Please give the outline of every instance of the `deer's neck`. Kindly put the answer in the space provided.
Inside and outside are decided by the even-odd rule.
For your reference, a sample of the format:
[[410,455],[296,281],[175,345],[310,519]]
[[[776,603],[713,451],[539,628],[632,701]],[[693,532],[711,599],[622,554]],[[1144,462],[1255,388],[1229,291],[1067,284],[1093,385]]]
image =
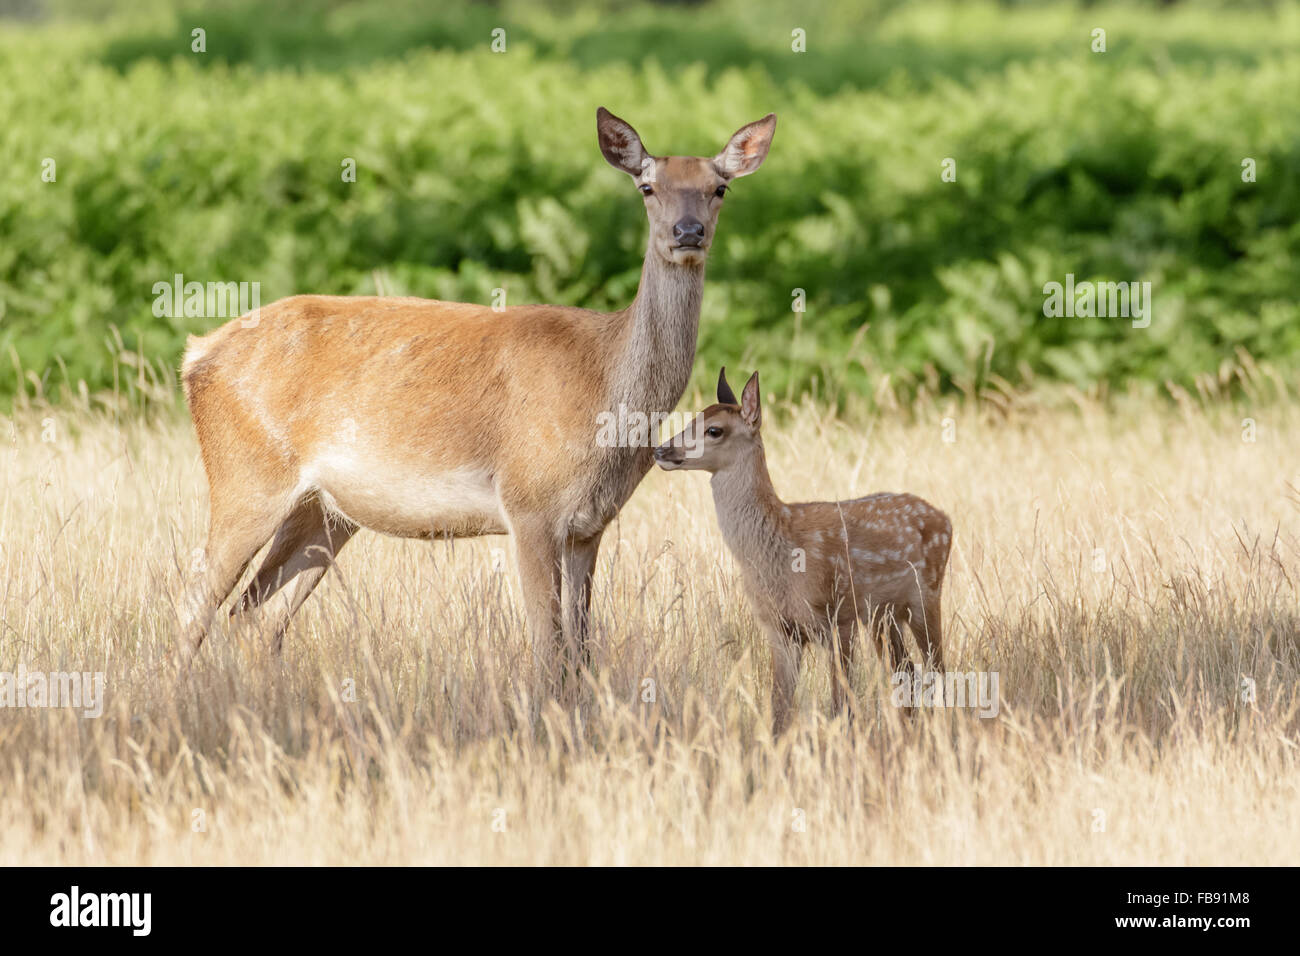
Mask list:
[[742,568],[766,591],[773,593],[781,589],[792,564],[794,546],[789,529],[789,510],[779,498],[772,484],[761,443],[754,454],[746,455],[713,475],[711,484],[719,526],[725,541]]
[[648,249],[636,298],[626,312],[617,347],[610,392],[610,408],[624,404],[629,410],[648,414],[673,411],[685,390],[695,357],[704,278],[704,265],[680,265],[668,263],[654,249]]

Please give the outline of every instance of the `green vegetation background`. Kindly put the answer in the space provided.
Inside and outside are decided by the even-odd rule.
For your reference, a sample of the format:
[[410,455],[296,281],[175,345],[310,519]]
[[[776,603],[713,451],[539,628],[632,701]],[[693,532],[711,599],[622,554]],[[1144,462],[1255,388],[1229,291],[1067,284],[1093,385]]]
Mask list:
[[[260,281],[263,303],[297,292],[394,293],[489,303],[493,287],[507,288],[509,304],[543,301],[619,309],[633,297],[645,241],[644,211],[630,181],[603,163],[595,144],[594,109],[603,104],[635,124],[652,152],[712,154],[738,125],[776,110],[779,131],[765,167],[730,193],[709,268],[696,380],[710,379],[717,364],[762,368],[770,393],[870,393],[883,382],[960,389],[1048,380],[1104,389],[1135,380],[1191,384],[1259,359],[1281,369],[1300,368],[1300,10],[1295,6],[1068,6],[863,2],[543,3],[312,2],[179,6],[153,1],[125,16],[81,0],[9,0],[0,28],[0,319],[0,396],[112,388],[124,362],[174,369],[186,335],[216,321],[153,316],[153,284],[182,272],[189,281]],[[1044,318],[1042,285],[1069,273],[1079,280],[1152,282],[1155,317],[1144,331],[1121,319]],[[207,53],[190,52],[192,28],[206,29]],[[341,181],[343,158],[357,160],[357,183]],[[806,30],[807,53],[791,52],[792,29]],[[491,32],[506,29],[507,53],[491,52]],[[57,182],[41,182],[43,158],[56,159]],[[944,158],[957,160],[957,182],[940,180]],[[1244,158],[1256,160],[1257,183],[1242,182]],[[1091,52],[1096,27],[1106,29],[1107,52]],[[807,312],[791,311],[793,289],[806,291]]]

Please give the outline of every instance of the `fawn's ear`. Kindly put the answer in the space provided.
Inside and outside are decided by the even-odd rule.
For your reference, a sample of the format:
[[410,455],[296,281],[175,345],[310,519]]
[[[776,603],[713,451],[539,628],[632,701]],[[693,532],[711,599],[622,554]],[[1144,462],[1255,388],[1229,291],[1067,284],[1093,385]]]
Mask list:
[[640,176],[643,170],[644,162],[649,158],[635,129],[625,121],[615,116],[603,107],[598,107],[597,114],[598,140],[602,154],[611,165],[635,177]]
[[759,388],[759,378],[757,370],[749,379],[743,390],[740,403],[742,420],[757,430],[761,425],[761,410]]
[[721,367],[717,389],[717,399],[719,403],[730,405],[738,405],[739,403],[733,391],[729,385],[725,377],[725,367]]
[[775,131],[776,115],[771,113],[762,119],[744,126],[733,135],[727,145],[714,159],[714,163],[725,176],[732,178],[748,175],[756,171],[767,155]]

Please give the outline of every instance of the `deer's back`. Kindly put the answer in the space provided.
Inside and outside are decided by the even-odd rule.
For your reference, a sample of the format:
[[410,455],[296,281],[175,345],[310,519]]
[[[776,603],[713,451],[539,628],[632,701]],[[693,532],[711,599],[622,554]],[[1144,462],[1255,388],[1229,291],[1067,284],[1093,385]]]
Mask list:
[[808,544],[810,556],[818,558],[828,580],[838,581],[841,585],[823,585],[836,591],[852,582],[853,587],[885,602],[906,602],[918,585],[929,591],[941,588],[951,543],[951,523],[945,514],[922,499],[910,494],[881,493],[848,501],[807,503],[792,506],[792,519],[797,537]]

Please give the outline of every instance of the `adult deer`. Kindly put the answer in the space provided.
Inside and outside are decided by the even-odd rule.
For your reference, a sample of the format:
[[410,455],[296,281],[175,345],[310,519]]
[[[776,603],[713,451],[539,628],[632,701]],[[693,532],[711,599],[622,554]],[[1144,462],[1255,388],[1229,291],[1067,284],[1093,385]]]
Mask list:
[[727,186],[761,166],[775,130],[774,114],[739,129],[716,157],[651,157],[632,126],[601,108],[596,113],[600,149],[608,162],[632,177],[643,198],[651,229],[639,289],[628,309],[608,314],[565,306],[529,305],[503,309],[412,298],[294,296],[261,309],[256,322],[235,320],[188,344],[181,373],[210,487],[210,527],[203,562],[184,596],[179,657],[184,665],[199,648],[213,616],[260,548],[274,539],[259,570],[230,612],[260,608],[278,654],[288,622],[359,527],[414,539],[510,533],[535,652],[552,679],[563,685],[586,654],[591,579],[602,533],[652,465],[652,447],[601,447],[596,441],[598,413],[614,409],[671,412],[685,391],[695,354],[705,263]]

